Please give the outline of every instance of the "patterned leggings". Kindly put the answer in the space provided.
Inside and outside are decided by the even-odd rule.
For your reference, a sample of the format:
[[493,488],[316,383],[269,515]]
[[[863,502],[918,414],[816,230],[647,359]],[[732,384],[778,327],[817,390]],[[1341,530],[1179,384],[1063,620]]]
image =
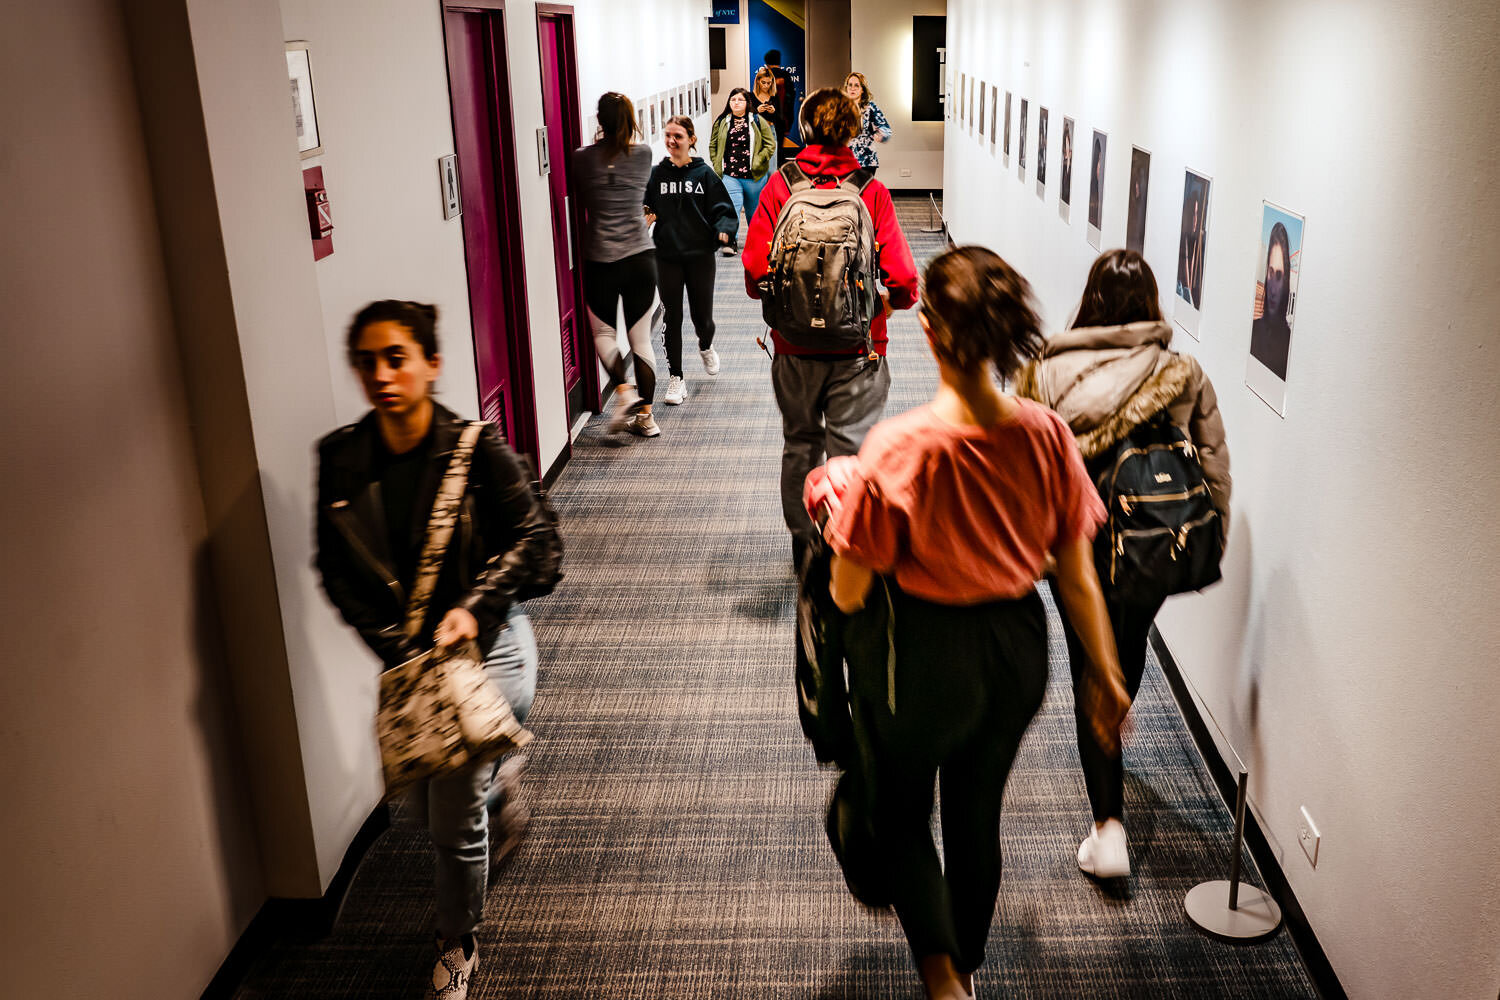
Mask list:
[[584,261],[585,299],[599,359],[611,376],[623,384],[627,382],[625,358],[620,348],[616,323],[622,301],[628,342],[634,364],[637,389],[644,404],[652,403],[656,384],[655,361],[651,332],[652,305],[655,299],[657,270],[654,250],[648,250],[617,261],[608,262]]

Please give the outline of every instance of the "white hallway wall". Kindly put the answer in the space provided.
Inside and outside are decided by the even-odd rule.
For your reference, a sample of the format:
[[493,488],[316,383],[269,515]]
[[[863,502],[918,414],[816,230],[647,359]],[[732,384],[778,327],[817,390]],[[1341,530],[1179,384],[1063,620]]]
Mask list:
[[[1434,9],[1277,4],[1257,10],[1176,0],[1025,2],[954,0],[948,20],[952,66],[1030,99],[1033,144],[1038,104],[1051,109],[1051,184],[1044,199],[956,122],[947,125],[946,212],[957,241],[988,243],[1032,279],[1053,329],[1067,322],[1094,252],[1085,240],[1089,130],[1109,132],[1103,246],[1123,244],[1131,144],[1153,152],[1146,249],[1170,311],[1185,166],[1214,177],[1200,344],[1179,331],[1175,345],[1198,356],[1218,388],[1235,472],[1234,525],[1223,582],[1203,595],[1172,600],[1158,622],[1176,658],[1251,769],[1251,802],[1331,962],[1351,996],[1493,998],[1500,983],[1500,858],[1489,842],[1500,821],[1493,719],[1500,713],[1499,542],[1491,509],[1500,483],[1496,260],[1492,229],[1500,214],[1493,157],[1500,144],[1495,46],[1500,16],[1488,1],[1451,0]],[[1243,386],[1263,198],[1308,217],[1285,421]],[[1078,122],[1072,222],[1060,220],[1056,186],[1063,114]],[[1298,808],[1305,805],[1320,825],[1323,852],[1314,871],[1297,845]]]

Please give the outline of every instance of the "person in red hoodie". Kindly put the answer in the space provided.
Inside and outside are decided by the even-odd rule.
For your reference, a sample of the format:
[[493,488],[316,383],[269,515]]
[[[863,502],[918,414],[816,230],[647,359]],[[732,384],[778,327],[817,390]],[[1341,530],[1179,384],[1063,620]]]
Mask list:
[[[895,309],[910,309],[917,301],[918,277],[911,250],[899,226],[890,192],[879,180],[871,179],[861,194],[874,222],[883,309],[872,318],[868,352],[829,354],[811,352],[789,342],[777,330],[770,331],[775,350],[771,378],[783,422],[784,445],[781,474],[782,513],[792,535],[794,565],[817,532],[801,501],[804,479],[826,457],[857,454],[868,430],[881,418],[889,390],[890,374],[886,356],[888,315]],[[801,108],[800,125],[807,144],[795,159],[799,168],[819,186],[834,186],[861,167],[848,144],[860,131],[860,111],[843,92],[825,87],[811,94]],[[759,298],[758,282],[768,273],[771,238],[779,215],[791,192],[787,179],[780,170],[768,180],[749,228],[743,255],[747,290],[752,298]]]

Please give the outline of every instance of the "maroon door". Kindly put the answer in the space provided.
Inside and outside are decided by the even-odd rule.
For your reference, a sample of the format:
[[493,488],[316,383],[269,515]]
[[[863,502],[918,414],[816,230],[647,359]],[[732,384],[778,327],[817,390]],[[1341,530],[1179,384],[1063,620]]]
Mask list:
[[495,422],[515,449],[530,456],[535,467],[539,459],[525,285],[513,123],[502,4],[493,0],[448,1],[444,10],[450,89],[462,206],[462,222],[482,419]]
[[570,426],[581,413],[600,410],[598,371],[582,295],[582,258],[575,217],[578,211],[570,175],[570,152],[580,145],[580,114],[572,6],[538,3],[537,8],[544,117],[551,169],[549,179],[564,377]]

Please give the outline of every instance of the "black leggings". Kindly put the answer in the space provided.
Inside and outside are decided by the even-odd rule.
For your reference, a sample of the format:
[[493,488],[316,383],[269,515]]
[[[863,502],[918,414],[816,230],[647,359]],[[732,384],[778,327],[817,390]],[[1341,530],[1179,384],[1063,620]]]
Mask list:
[[[890,866],[894,904],[916,959],[948,953],[961,973],[971,972],[981,964],[1002,876],[999,825],[1004,786],[1024,732],[1041,705],[1047,681],[1047,639],[1044,606],[1035,591],[1022,598],[969,607],[941,606],[893,591],[896,653],[895,712],[890,712],[889,691],[861,688],[853,700],[857,736],[872,748],[875,765],[876,834]],[[940,862],[930,828],[935,776],[941,781],[941,824],[946,866]]]
[[682,377],[682,339],[683,293],[686,287],[689,311],[699,341],[699,350],[706,350],[712,346],[716,326],[712,317],[716,266],[716,254],[710,252],[675,258],[663,257],[658,260],[658,277],[665,314],[665,343],[671,375]]
[[[1059,598],[1056,582],[1048,580],[1062,621],[1073,685],[1078,749],[1095,822],[1102,822],[1110,818],[1123,819],[1123,760],[1121,755],[1108,753],[1098,744],[1089,721],[1080,705],[1084,697],[1084,677],[1092,666],[1078,634],[1071,624]],[[1106,593],[1105,602],[1127,691],[1132,703],[1142,682],[1146,659],[1149,630],[1165,599],[1144,605],[1121,604]]]
[[585,299],[599,359],[610,375],[621,383],[627,382],[625,360],[620,350],[615,325],[622,299],[628,340],[633,358],[638,391],[644,405],[652,402],[656,380],[654,351],[651,335],[651,309],[654,299],[656,276],[655,251],[648,250],[617,261],[608,262],[584,261]]

